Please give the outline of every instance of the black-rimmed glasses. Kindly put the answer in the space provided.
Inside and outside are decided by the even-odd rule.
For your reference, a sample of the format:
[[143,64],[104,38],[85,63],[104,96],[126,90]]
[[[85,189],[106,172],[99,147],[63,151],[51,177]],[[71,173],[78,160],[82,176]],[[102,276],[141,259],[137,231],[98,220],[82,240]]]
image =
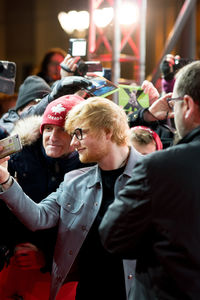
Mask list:
[[80,128],[76,128],[73,133],[70,134],[71,138],[72,139],[75,135],[78,140],[82,140],[83,138],[83,130]]
[[168,98],[166,99],[170,108],[173,110],[175,102],[178,101],[182,101],[185,99],[182,97],[176,97],[172,98]]

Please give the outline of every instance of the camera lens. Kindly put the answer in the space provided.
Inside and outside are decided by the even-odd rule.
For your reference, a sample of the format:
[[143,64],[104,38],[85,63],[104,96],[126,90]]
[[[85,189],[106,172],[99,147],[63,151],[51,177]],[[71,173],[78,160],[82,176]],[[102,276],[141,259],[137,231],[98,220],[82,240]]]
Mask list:
[[75,72],[75,75],[79,76],[83,76],[83,78],[86,74],[88,70],[88,67],[83,60],[79,60],[77,64],[77,68]]

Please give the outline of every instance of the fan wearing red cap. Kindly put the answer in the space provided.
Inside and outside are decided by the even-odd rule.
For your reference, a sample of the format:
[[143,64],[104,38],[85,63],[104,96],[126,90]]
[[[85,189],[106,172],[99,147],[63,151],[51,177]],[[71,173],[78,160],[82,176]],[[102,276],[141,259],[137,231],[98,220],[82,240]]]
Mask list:
[[[19,134],[23,147],[22,151],[14,154],[8,163],[9,172],[16,177],[21,187],[25,190],[27,195],[35,202],[39,203],[46,196],[55,191],[63,180],[65,174],[70,171],[83,167],[79,159],[78,153],[70,146],[71,140],[70,136],[64,129],[65,120],[69,111],[84,99],[77,95],[76,94],[63,96],[49,103],[44,112],[43,116],[29,116],[18,121],[15,125],[15,132]],[[29,293],[34,299],[44,299],[49,293],[50,270],[51,270],[53,250],[55,245],[55,238],[56,231],[51,229],[43,231],[32,232],[25,228],[23,224],[14,219],[9,209],[6,207],[1,216],[6,221],[7,234],[9,234],[9,245],[6,244],[7,240],[1,242],[7,246],[9,255],[13,252],[13,256],[9,267],[5,267],[5,274],[3,282],[4,285],[2,289],[6,296],[10,297],[16,292],[15,286],[22,287],[19,294],[23,297]],[[75,289],[77,282],[67,283],[63,286],[67,299],[75,299]],[[1,289],[1,279],[0,281],[0,291]],[[35,289],[36,285],[39,288]],[[27,283],[25,286],[24,281]]]
[[160,138],[157,133],[150,128],[145,126],[136,126],[131,128],[130,129],[130,139],[131,143],[135,149],[139,152],[144,155],[151,153],[158,150],[162,150],[163,148],[162,142],[161,142]]
[[73,151],[73,150],[70,146],[71,139],[69,134],[64,131],[64,126],[67,114],[71,109],[74,106],[84,100],[84,99],[77,95],[67,95],[59,98],[53,101],[47,106],[45,111],[43,115],[42,122],[40,128],[40,132],[43,137],[43,146],[47,155],[51,157],[56,158],[67,155]]

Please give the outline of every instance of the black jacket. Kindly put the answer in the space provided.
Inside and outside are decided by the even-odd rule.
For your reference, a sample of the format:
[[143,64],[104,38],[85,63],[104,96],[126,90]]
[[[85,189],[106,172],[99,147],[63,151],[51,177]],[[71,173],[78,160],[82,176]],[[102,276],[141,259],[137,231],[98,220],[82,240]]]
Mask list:
[[135,166],[131,178],[116,200],[109,208],[100,226],[100,232],[103,243],[108,250],[127,258],[137,259],[135,283],[132,289],[131,299],[147,300],[152,299],[198,300],[200,296],[200,186],[199,182],[200,174],[200,126],[188,134],[175,146],[146,156]]

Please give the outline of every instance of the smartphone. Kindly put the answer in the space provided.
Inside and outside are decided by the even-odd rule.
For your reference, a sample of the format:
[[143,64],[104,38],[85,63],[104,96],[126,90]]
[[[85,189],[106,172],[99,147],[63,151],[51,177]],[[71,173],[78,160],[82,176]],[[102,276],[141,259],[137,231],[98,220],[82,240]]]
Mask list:
[[8,156],[12,154],[20,151],[21,149],[22,151],[22,145],[19,137],[17,133],[16,135],[6,137],[6,138],[0,140],[0,146],[2,146],[4,147],[2,151],[0,151],[0,158],[2,158],[6,156]]
[[85,88],[86,92],[91,96],[98,96],[105,97],[109,95],[114,93],[114,92],[118,91],[118,87],[113,83],[105,78],[100,76],[92,77],[88,77],[90,76],[86,77],[91,83],[91,85]]
[[70,39],[69,40],[69,47],[68,52],[70,55],[74,57],[78,56],[82,57],[86,56],[87,44],[86,40],[84,39],[78,39],[72,38]]

